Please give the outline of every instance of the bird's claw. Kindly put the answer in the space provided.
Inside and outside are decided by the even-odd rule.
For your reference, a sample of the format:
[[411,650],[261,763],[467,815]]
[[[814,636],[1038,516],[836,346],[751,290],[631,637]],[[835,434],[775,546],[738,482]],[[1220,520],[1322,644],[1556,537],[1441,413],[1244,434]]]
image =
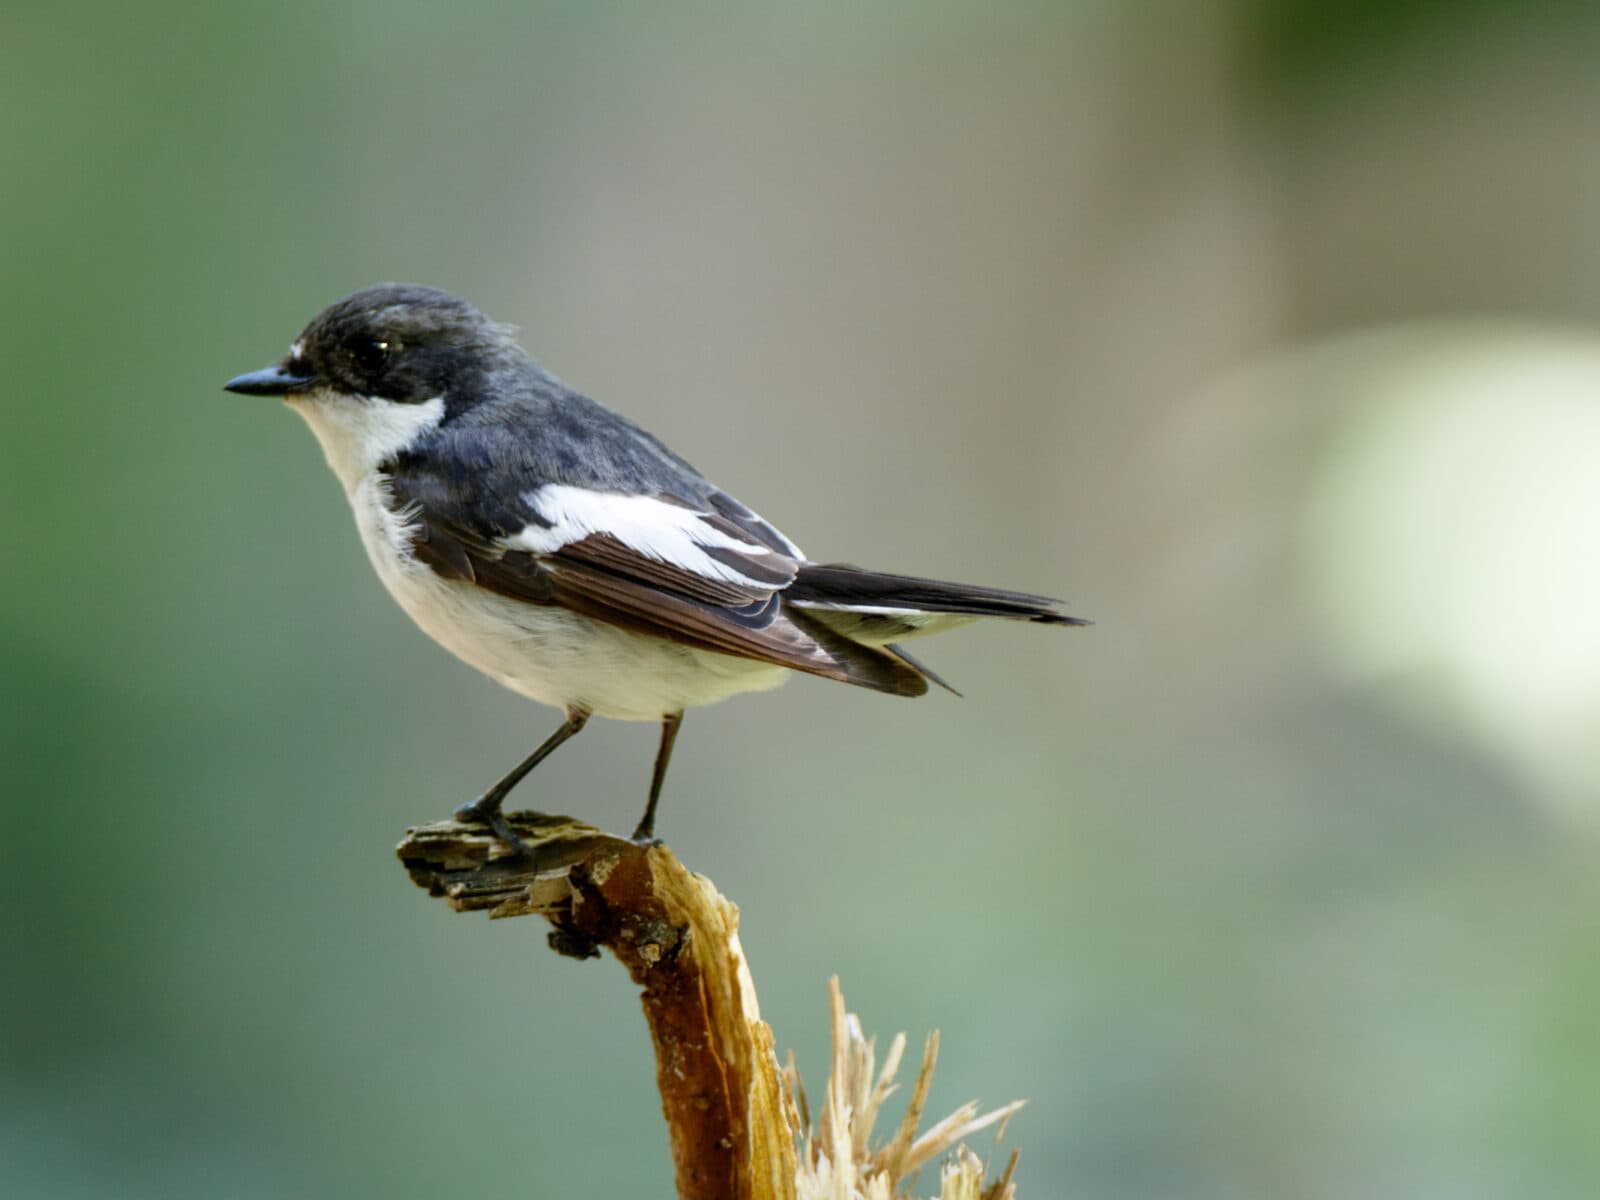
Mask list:
[[523,839],[512,830],[498,804],[486,805],[481,799],[460,806],[453,813],[455,820],[464,823],[478,823],[486,825],[498,840],[514,854],[532,857],[534,851]]

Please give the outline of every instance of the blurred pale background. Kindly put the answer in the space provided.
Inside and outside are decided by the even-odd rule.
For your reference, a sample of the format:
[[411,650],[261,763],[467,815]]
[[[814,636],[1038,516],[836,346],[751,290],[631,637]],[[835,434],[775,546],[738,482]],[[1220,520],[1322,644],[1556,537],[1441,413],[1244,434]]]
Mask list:
[[[1094,629],[976,628],[918,649],[967,694],[906,703],[810,681],[688,717],[664,806],[664,832],[739,903],[766,1014],[819,1087],[830,972],[871,1029],[945,1032],[935,1104],[1031,1098],[1010,1132],[1025,1197],[1582,1197],[1600,1177],[1600,140],[1600,9],[1576,3],[1161,3],[573,6],[485,3],[7,5],[0,21],[4,572],[0,611],[5,809],[0,1002],[0,1195],[23,1197],[666,1195],[671,1172],[637,1005],[614,964],[556,960],[532,923],[455,918],[410,887],[389,850],[407,822],[442,816],[514,762],[557,718],[476,677],[416,633],[371,577],[340,494],[304,427],[276,404],[221,394],[223,379],[273,360],[316,308],[382,278],[442,284],[511,323],[548,366],[647,425],[819,556],[1066,594]],[[543,766],[516,799],[627,828],[643,796],[654,732],[606,724]]]

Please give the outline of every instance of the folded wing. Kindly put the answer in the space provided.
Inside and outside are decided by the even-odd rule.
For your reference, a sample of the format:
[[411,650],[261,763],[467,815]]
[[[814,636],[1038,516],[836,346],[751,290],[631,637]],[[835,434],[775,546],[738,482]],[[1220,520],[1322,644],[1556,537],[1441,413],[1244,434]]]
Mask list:
[[894,694],[920,695],[928,686],[922,672],[893,653],[856,643],[789,601],[784,593],[798,578],[804,557],[781,533],[726,494],[712,490],[702,497],[629,494],[550,483],[514,500],[497,497],[498,527],[484,527],[477,516],[485,507],[457,502],[454,490],[426,475],[402,472],[390,477],[395,503],[413,532],[413,553],[437,573],[528,603],[561,606],[591,618],[700,649],[761,661]]

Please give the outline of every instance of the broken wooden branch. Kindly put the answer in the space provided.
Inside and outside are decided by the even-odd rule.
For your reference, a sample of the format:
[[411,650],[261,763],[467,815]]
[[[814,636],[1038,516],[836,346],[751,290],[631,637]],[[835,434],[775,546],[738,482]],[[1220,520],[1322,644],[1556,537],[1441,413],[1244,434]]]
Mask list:
[[985,1186],[986,1165],[962,1144],[966,1137],[1007,1120],[1020,1101],[983,1115],[972,1102],[919,1135],[918,1129],[936,1057],[938,1036],[930,1036],[907,1114],[886,1143],[873,1139],[875,1118],[891,1090],[904,1046],[903,1034],[894,1040],[882,1070],[876,1069],[875,1049],[832,981],[834,1063],[814,1130],[793,1064],[780,1071],[771,1030],[760,1018],[754,986],[738,937],[738,910],[704,877],[689,871],[664,845],[642,846],[567,817],[518,812],[506,817],[528,852],[511,852],[486,827],[447,821],[410,828],[397,851],[414,882],[458,911],[485,911],[493,918],[541,914],[550,924],[549,945],[561,954],[583,958],[609,949],[638,984],[657,1059],[657,1078],[681,1200],[885,1200],[906,1195],[920,1167],[945,1155],[939,1194],[952,1200],[1014,1200],[1014,1154],[1001,1175]]
[[551,923],[550,945],[562,954],[586,958],[602,947],[613,953],[638,985],[656,1054],[658,1087],[669,1130],[679,1196],[699,1200],[790,1200],[795,1194],[796,1148],[770,1029],[760,1018],[756,995],[737,934],[738,911],[708,880],[687,870],[666,846],[643,847],[569,818],[511,813],[507,819],[532,853],[512,854],[483,827],[446,821],[409,829],[397,852],[414,881],[458,911],[486,910],[492,918],[541,914]]

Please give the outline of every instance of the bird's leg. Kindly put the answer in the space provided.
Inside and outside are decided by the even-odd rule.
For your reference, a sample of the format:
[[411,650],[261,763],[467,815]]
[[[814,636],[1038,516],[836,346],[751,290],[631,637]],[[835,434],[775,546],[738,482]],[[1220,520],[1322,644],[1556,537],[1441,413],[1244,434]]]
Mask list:
[[662,724],[662,734],[655,762],[647,806],[632,836],[632,840],[637,843],[646,843],[654,841],[653,830],[657,807],[674,743],[683,715],[682,711],[664,716]]
[[589,713],[582,710],[570,710],[563,724],[518,765],[477,799],[456,809],[454,815],[458,821],[480,821],[487,824],[501,842],[514,850],[527,851],[527,846],[510,828],[501,810],[502,803],[511,790],[535,767],[559,746],[579,732],[588,720]]

